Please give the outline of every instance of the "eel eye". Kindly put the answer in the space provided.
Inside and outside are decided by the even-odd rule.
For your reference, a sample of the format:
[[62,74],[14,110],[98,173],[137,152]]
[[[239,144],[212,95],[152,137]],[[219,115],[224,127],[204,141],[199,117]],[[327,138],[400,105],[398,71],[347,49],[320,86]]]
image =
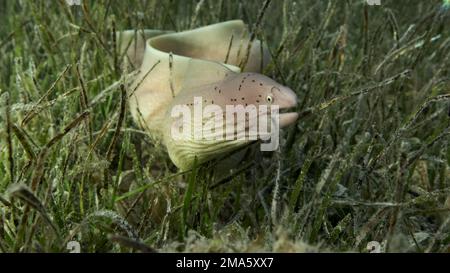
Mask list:
[[266,98],[266,100],[268,103],[272,103],[273,101],[273,97],[270,95],[269,94]]

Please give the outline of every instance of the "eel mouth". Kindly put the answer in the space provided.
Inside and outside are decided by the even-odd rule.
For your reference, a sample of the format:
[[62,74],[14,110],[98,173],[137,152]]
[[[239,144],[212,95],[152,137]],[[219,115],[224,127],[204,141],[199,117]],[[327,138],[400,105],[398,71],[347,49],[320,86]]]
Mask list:
[[[278,117],[278,124],[280,129],[281,129],[292,124],[296,122],[299,116],[300,115],[296,112],[292,111],[293,110],[292,108],[294,107],[291,107],[287,108],[279,109],[279,111],[277,115]],[[275,116],[275,112],[272,112],[272,114],[270,115],[273,119]]]

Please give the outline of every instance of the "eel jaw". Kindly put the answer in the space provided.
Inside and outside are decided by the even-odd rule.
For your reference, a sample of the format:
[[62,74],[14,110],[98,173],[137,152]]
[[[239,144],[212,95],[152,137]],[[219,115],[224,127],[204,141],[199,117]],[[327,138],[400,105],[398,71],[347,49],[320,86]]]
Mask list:
[[289,112],[285,113],[280,113],[279,116],[279,122],[280,128],[282,128],[292,124],[298,119],[298,113],[294,112]]

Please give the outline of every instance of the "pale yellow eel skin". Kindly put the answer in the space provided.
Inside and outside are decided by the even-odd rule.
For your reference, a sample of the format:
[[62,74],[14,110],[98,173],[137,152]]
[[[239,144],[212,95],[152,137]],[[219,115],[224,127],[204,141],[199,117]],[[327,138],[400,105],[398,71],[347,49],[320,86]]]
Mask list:
[[[184,104],[192,109],[194,97],[200,97],[204,100],[203,107],[213,103],[225,109],[225,105],[235,104],[248,105],[277,105],[282,109],[294,107],[297,103],[297,97],[292,90],[259,73],[271,61],[267,46],[258,40],[254,40],[249,48],[250,38],[247,26],[240,20],[234,20],[176,33],[168,31],[149,30],[125,31],[117,34],[120,52],[124,54],[135,68],[139,68],[139,72],[128,89],[130,93],[129,105],[131,113],[135,121],[148,131],[153,138],[161,140],[166,146],[169,156],[176,166],[182,170],[190,169],[195,161],[199,164],[222,156],[252,142],[245,140],[201,140],[190,138],[180,140],[172,138],[171,127],[176,120],[171,116],[172,107]],[[280,128],[294,123],[297,118],[297,113],[282,113],[280,117]],[[242,71],[238,66],[247,60]]]

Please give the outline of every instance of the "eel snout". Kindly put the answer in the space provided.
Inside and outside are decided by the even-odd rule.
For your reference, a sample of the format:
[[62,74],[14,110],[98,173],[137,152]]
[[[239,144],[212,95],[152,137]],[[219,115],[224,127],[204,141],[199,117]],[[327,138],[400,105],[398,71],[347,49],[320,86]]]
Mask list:
[[279,106],[280,112],[279,119],[280,123],[280,127],[282,128],[289,125],[294,123],[298,118],[298,113],[294,112],[289,112],[290,109],[296,107],[298,102],[297,96],[293,90],[288,87],[283,86],[274,88],[273,89],[274,96],[278,98],[277,103]]

